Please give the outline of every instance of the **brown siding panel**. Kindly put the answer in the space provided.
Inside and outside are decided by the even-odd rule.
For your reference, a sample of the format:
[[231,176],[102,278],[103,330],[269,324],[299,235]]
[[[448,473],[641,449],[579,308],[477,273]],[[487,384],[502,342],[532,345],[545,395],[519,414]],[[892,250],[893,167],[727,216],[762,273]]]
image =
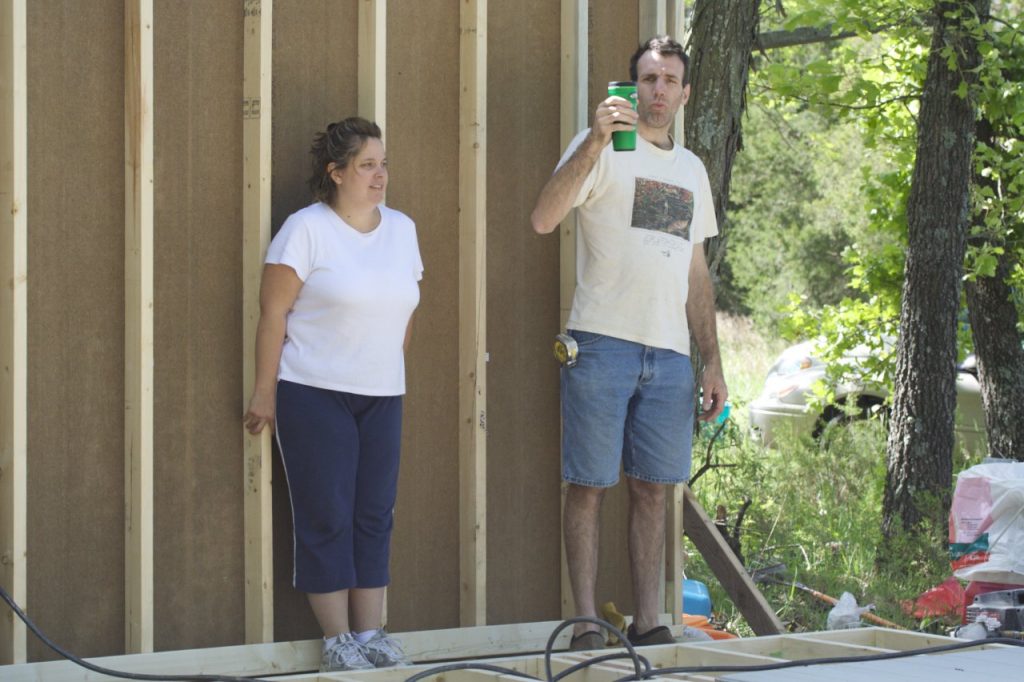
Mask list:
[[430,2],[402,3],[400,8],[389,8],[387,84],[388,123],[387,148],[390,165],[389,205],[408,214],[416,223],[425,270],[407,365],[407,383],[402,460],[392,553],[392,584],[388,600],[390,626],[394,631],[458,626],[459,618],[458,341],[458,290],[459,1],[435,0]]
[[560,616],[560,433],[558,366],[550,352],[559,323],[559,242],[557,234],[537,236],[530,226],[529,215],[538,192],[559,159],[560,8],[557,2],[534,0],[521,3],[493,3],[489,4],[488,127],[488,363],[488,623],[500,623],[554,620]]
[[[48,635],[88,657],[123,651],[124,561],[124,415],[124,227],[123,2],[116,0],[87,3],[28,3],[28,271],[28,608]],[[55,655],[30,636],[29,660],[51,659]]]
[[155,649],[168,650],[235,644],[244,640],[241,397],[241,161],[242,11],[233,0],[199,3],[162,0],[154,6],[154,138],[155,142],[154,331],[154,607]]

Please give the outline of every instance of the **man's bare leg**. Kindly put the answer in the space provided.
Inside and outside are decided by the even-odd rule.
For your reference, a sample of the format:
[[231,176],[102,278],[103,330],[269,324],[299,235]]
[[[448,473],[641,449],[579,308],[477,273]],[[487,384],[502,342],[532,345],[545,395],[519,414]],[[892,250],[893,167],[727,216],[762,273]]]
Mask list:
[[660,610],[658,602],[659,582],[662,578],[662,563],[664,546],[666,485],[643,481],[627,477],[629,494],[629,521],[628,538],[635,608],[634,619],[634,629],[639,634],[643,634],[658,626],[658,615]]
[[[567,563],[577,616],[596,617],[595,594],[598,561],[599,513],[605,489],[578,485],[569,483],[567,487],[564,510],[563,527]],[[577,623],[574,627],[574,636],[590,630],[600,630],[595,623]]]

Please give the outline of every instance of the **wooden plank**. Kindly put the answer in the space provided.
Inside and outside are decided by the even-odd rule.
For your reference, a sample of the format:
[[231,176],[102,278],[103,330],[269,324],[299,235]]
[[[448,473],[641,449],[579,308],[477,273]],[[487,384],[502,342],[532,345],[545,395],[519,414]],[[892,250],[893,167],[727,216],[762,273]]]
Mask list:
[[[0,582],[16,602],[25,608],[27,595],[27,503],[27,297],[26,293],[28,269],[27,238],[27,84],[26,73],[27,43],[26,7],[24,0],[1,0],[0,5],[0,163],[0,283],[0,392]],[[0,622],[0,663],[20,663],[26,660],[26,628],[5,606]]]
[[487,0],[466,0],[461,4],[460,25],[459,269],[459,354],[460,376],[459,390],[460,566],[460,622],[463,626],[482,625],[486,622],[486,542],[487,538],[486,459],[486,222]]
[[[318,665],[322,642],[318,639],[290,642],[257,644],[133,655],[91,658],[90,662],[100,666],[134,673],[176,675],[204,674],[217,675],[253,675],[293,673],[313,669]],[[406,651],[414,660],[423,662],[531,653],[543,650],[552,631],[559,625],[558,621],[541,622],[396,633]],[[0,678],[7,682],[92,682],[111,678],[85,670],[65,660],[0,667]],[[560,633],[555,645],[556,649],[566,649],[569,639],[569,628]]]
[[838,664],[801,668],[791,668],[779,670],[727,674],[719,678],[725,682],[762,682],[800,680],[827,682],[835,681],[862,680],[876,682],[948,682],[977,679],[1016,679],[1024,662],[1024,650],[1015,646],[1002,649],[983,649],[878,661],[854,661]]
[[[561,0],[561,114],[560,133],[561,150],[565,149],[578,132],[587,127],[588,119],[588,91],[589,7],[587,0]],[[563,221],[559,229],[560,251],[560,330],[565,328],[571,309],[576,284],[577,234],[577,215],[574,209]],[[561,610],[563,617],[571,617],[575,612],[565,553],[564,536],[561,542]],[[563,484],[561,498],[561,508],[564,515],[565,489]]]
[[[487,658],[487,662],[537,676],[544,675],[543,652],[549,637],[559,621],[397,633],[407,653],[421,665],[415,668],[385,669],[344,675],[375,682],[400,682],[435,662]],[[321,641],[312,640],[191,650],[90,659],[95,665],[135,673],[173,675],[285,675],[276,679],[293,681],[325,679],[314,675],[288,675],[314,669],[318,663]],[[838,645],[830,640],[838,631],[646,647],[642,652],[654,668],[730,665],[752,665],[793,660],[791,653],[802,659],[877,652],[877,649]],[[968,666],[985,661],[989,670],[1012,672],[1020,667],[1024,649],[1002,645],[987,645],[982,650],[916,656],[903,661],[934,672],[953,669],[963,657]],[[110,679],[65,661],[0,666],[0,678],[8,682],[91,682]],[[555,642],[551,668],[555,674],[578,662],[609,652],[565,652],[571,628],[563,628]],[[847,663],[847,679],[876,679],[869,674],[871,662]],[[692,680],[719,678],[706,673],[672,674],[672,678]],[[621,677],[630,669],[629,661],[605,663]],[[797,671],[812,671],[824,675],[825,667],[784,669],[798,679]],[[946,637],[935,643],[921,637],[919,648],[956,641]],[[906,633],[875,628],[878,638],[892,634],[902,638]],[[681,628],[673,626],[676,635]]]
[[382,132],[386,136],[386,51],[387,45],[386,34],[387,0],[360,0],[358,11],[359,36],[358,57],[358,109],[359,115],[378,124]]
[[153,0],[125,0],[125,392],[125,468],[126,502],[125,525],[125,648],[131,653],[152,651],[153,645],[153,213]]
[[664,608],[672,617],[672,623],[680,623],[685,608],[682,593],[684,565],[683,486],[675,485],[671,489],[666,501],[667,509],[665,551],[665,568],[666,574],[664,582],[665,590]]
[[693,495],[688,486],[684,486],[684,502],[683,517],[684,529],[732,600],[757,635],[772,635],[784,632],[784,625],[756,587],[744,568]]
[[[669,559],[678,560],[678,565],[670,562],[666,567],[668,574],[666,581],[667,598],[666,607],[675,619],[679,619],[685,608],[682,595],[682,583],[684,568],[682,538],[684,534],[683,525],[684,490],[682,486],[674,486],[669,500],[670,514],[666,528],[667,534],[666,551]],[[670,35],[677,38],[681,36],[685,23],[685,0],[666,0],[664,21],[666,27],[665,31]],[[684,107],[680,107],[674,122],[674,131],[683,131]],[[681,132],[676,135],[679,142],[683,143]]]
[[[686,46],[686,21],[685,17],[686,7],[686,0],[667,0],[667,28],[669,35]],[[673,126],[673,135],[680,145],[685,145],[684,125],[685,117],[685,107],[680,107],[676,115]]]
[[[664,557],[665,563],[665,579],[660,586],[665,610],[672,615],[674,623],[680,623],[684,606],[682,596],[683,552],[682,505],[683,495],[681,486],[673,486],[667,498]],[[638,0],[638,44],[642,44],[650,37],[666,33],[667,13],[666,0]]]
[[638,5],[639,18],[638,25],[638,43],[642,43],[653,36],[667,33],[667,24],[668,18],[666,0],[639,0]]
[[[271,232],[271,168],[272,0],[247,0],[244,4],[243,129],[243,404],[247,404],[255,384],[255,337],[259,314],[259,290],[262,267]],[[273,642],[273,551],[271,474],[272,454],[270,429],[265,429],[259,436],[253,436],[243,429],[244,449],[245,627],[245,641],[249,643]]]
[[[561,31],[561,90],[562,96],[561,119],[561,149],[565,149],[578,132],[587,127],[589,118],[588,94],[589,7],[586,0],[562,0]],[[559,231],[561,256],[560,325],[564,329],[571,309],[576,282],[576,212],[572,211],[563,222]]]
[[943,645],[958,641],[951,638],[935,634],[910,631],[889,629],[880,627],[861,627],[852,629],[803,633],[798,637],[819,640],[826,640],[856,645],[875,647],[887,650],[909,650]]

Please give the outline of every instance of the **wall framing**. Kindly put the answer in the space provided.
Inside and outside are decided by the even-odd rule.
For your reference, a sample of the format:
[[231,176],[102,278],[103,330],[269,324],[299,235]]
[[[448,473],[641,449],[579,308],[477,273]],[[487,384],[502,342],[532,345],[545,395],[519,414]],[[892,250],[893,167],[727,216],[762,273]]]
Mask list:
[[[0,5],[0,284],[0,384],[0,583],[17,602],[25,604],[27,592],[26,526],[27,405],[27,227],[26,8],[24,0],[1,0]],[[26,661],[26,628],[10,611],[0,616],[0,664]]]
[[[0,0],[0,195],[14,210],[0,212],[0,303],[0,579],[23,607],[28,601],[70,649],[87,656],[242,642],[255,646],[307,637],[315,625],[302,596],[289,589],[288,509],[269,431],[251,438],[237,422],[251,396],[262,262],[274,226],[306,200],[302,185],[308,140],[328,122],[357,113],[377,121],[386,133],[394,181],[387,201],[416,220],[426,267],[410,360],[403,463],[389,619],[397,631],[541,621],[573,612],[558,519],[557,367],[550,355],[551,334],[567,320],[576,277],[575,216],[564,221],[557,241],[534,235],[527,225],[530,198],[572,137],[586,126],[607,70],[620,68],[638,27],[661,25],[682,2],[635,0],[616,16],[590,0],[526,0],[519,5],[474,0],[397,4],[381,0],[218,0],[195,4],[164,0],[99,0],[88,8],[69,0]],[[0,618],[0,661],[13,663],[52,656],[6,614]],[[667,527],[665,609],[679,614],[680,522]],[[95,169],[93,184],[75,183],[51,162],[71,129],[84,136],[69,157],[77,168]],[[621,562],[602,565],[603,589],[628,611]],[[209,603],[219,612],[203,629],[189,626]],[[330,61],[306,48],[334,40]],[[76,397],[93,389],[88,405]]]
[[[589,6],[587,0],[561,0],[561,106],[560,147],[564,150],[579,131],[587,127],[589,119],[588,103]],[[577,212],[573,209],[558,229],[560,248],[559,330],[565,329],[571,309],[576,279],[577,245],[576,239],[577,223]],[[564,537],[560,534],[561,547],[561,613],[564,618],[574,615],[574,600],[567,566]],[[565,489],[563,484],[561,496],[561,509],[564,516]]]
[[460,5],[459,198],[459,424],[460,623],[464,626],[484,625],[487,617],[487,484],[486,468],[487,372],[486,364],[487,332],[486,282],[487,176],[487,0],[466,0]]
[[386,139],[386,75],[387,39],[386,35],[387,21],[387,0],[359,0],[358,19],[359,24],[358,97],[358,110],[360,116],[377,123]]
[[125,387],[125,483],[126,487],[125,538],[125,648],[130,653],[151,652],[153,646],[153,325],[153,0],[125,0]]
[[[244,7],[243,105],[242,110],[243,145],[243,220],[242,229],[243,251],[243,389],[242,404],[247,405],[255,383],[255,338],[259,315],[259,289],[263,263],[271,232],[271,69],[273,10],[273,0],[246,0]],[[271,463],[272,453],[270,429],[252,437],[243,427],[244,467],[245,600],[245,638],[247,643],[273,642],[273,552]]]

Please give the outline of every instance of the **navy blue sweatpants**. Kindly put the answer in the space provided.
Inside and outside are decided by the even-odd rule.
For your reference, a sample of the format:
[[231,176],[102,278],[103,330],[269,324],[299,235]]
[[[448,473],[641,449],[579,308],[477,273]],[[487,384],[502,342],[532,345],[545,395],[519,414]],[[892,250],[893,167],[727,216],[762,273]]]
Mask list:
[[346,589],[383,587],[389,583],[389,549],[398,476],[403,396],[364,396],[318,388],[286,381],[278,381],[276,433],[285,468],[293,516],[294,548],[294,586],[303,592],[322,593]]

